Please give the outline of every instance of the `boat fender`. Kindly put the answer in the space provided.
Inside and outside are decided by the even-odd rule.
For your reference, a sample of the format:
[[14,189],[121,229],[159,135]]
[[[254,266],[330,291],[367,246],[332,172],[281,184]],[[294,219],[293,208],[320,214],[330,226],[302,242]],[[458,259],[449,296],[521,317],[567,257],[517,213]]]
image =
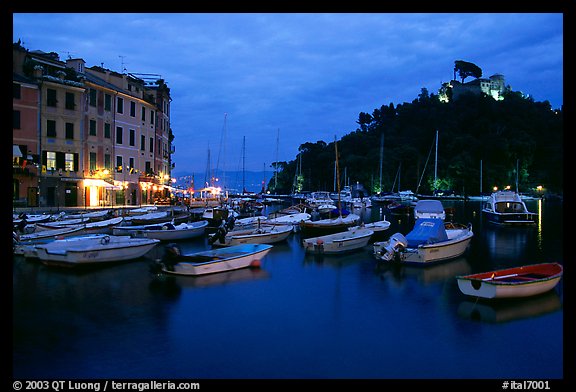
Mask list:
[[109,236],[105,236],[103,237],[102,237],[100,242],[101,242],[102,245],[106,245],[110,243],[110,238]]
[[260,268],[261,266],[261,261],[258,259],[253,260],[250,264],[250,267],[253,268]]

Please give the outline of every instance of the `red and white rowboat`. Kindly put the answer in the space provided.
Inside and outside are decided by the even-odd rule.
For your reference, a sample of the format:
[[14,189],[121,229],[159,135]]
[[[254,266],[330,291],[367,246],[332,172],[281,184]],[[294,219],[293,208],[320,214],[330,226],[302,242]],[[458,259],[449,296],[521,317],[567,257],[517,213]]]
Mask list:
[[555,263],[542,263],[487,272],[456,277],[460,291],[464,294],[471,296],[493,299],[494,298],[512,298],[534,296],[551,290],[557,285],[563,274],[563,268],[561,264]]

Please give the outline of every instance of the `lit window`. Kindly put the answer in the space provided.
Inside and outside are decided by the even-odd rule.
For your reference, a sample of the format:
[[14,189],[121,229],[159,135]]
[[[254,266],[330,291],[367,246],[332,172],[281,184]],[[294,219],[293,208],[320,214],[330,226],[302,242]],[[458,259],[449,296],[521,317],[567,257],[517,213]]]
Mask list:
[[55,170],[56,168],[56,152],[47,152],[46,155],[47,160],[46,162],[46,166],[48,170]]

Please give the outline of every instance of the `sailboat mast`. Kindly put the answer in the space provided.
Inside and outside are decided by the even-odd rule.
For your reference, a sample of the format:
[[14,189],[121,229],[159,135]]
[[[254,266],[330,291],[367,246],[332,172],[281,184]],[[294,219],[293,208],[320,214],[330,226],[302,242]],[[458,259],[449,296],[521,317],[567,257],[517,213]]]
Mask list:
[[436,191],[437,183],[437,172],[438,154],[438,129],[436,132],[436,142],[435,161],[434,182],[434,191]]
[[278,154],[279,136],[279,128],[277,132],[276,149],[276,154],[275,173],[275,184],[274,191],[275,189],[275,194],[277,194],[277,181],[278,163]]
[[245,182],[245,135],[243,138],[243,139],[242,159],[243,159],[242,178],[242,185],[243,193],[246,193]]
[[341,202],[340,188],[339,173],[338,155],[337,142],[336,137],[335,135],[335,140],[334,145],[335,143],[336,168],[337,178],[338,178],[336,182],[337,183],[338,203],[338,212],[340,216],[342,215]]
[[381,194],[382,190],[382,180],[383,160],[383,156],[384,138],[384,134],[383,132],[381,136],[380,153],[380,158],[379,177],[379,191]]

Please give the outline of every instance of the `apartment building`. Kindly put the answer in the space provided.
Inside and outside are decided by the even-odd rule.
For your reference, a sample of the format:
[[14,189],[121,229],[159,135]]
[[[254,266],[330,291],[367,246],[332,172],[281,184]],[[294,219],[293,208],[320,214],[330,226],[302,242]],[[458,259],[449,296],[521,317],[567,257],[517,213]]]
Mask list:
[[[26,205],[39,207],[138,205],[167,199],[170,195],[171,151],[173,151],[169,115],[169,90],[163,80],[147,83],[142,79],[130,74],[123,74],[99,67],[87,67],[82,58],[61,61],[56,53],[31,52],[14,43],[13,79],[14,83],[14,200],[26,200]],[[29,181],[15,166],[23,162],[17,151],[27,149],[33,152],[36,148],[38,174]],[[26,100],[22,99],[23,88],[37,91],[34,102],[34,93],[27,91]],[[36,200],[30,198],[36,185]],[[26,132],[15,127],[26,128]]]

